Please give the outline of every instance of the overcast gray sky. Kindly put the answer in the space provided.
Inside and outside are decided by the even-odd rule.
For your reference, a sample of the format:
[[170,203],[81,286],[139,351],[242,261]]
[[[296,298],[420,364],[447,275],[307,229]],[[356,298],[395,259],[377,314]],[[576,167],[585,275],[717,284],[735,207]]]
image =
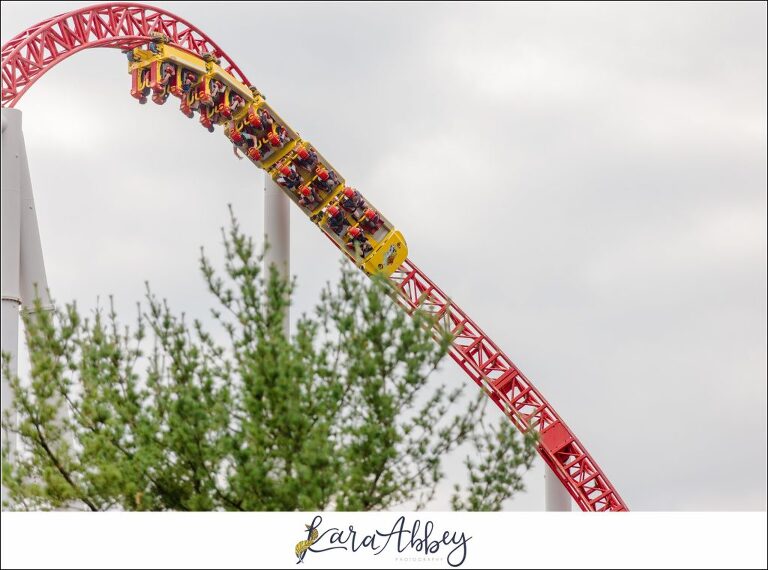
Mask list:
[[[375,4],[157,3],[200,27],[220,44],[281,114],[404,232],[412,258],[484,328],[540,389],[582,440],[633,510],[766,510],[766,3],[597,4]],[[131,99],[125,59],[118,50],[83,51],[46,74],[20,102],[50,286],[58,301],[77,300],[83,309],[114,293],[119,311],[130,322],[146,280],[178,310],[205,319],[211,303],[197,270],[200,244],[219,258],[220,227],[226,224],[228,202],[252,234],[262,235],[262,174],[249,162],[236,160],[220,131],[213,135],[179,113],[174,98],[162,108]],[[292,213],[292,270],[298,277],[296,312],[310,310],[323,283],[337,275],[339,253],[296,208]],[[2,42],[42,19],[89,3],[19,3],[2,4]],[[543,472],[541,464],[527,475],[528,492],[512,501],[511,510],[543,508]],[[467,382],[449,360],[440,374],[448,382]],[[432,508],[448,508],[448,494],[443,492]]]

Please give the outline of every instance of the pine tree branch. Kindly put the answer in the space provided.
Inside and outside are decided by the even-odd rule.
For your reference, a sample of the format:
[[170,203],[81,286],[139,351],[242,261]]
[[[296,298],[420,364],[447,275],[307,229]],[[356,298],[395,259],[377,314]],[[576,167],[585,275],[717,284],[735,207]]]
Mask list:
[[95,512],[99,510],[84,494],[74,481],[69,473],[61,464],[58,458],[50,448],[46,439],[42,433],[39,424],[33,423],[37,435],[38,441],[41,447],[45,452],[49,459],[57,470],[74,491],[75,490],[79,500],[82,500],[91,510]]

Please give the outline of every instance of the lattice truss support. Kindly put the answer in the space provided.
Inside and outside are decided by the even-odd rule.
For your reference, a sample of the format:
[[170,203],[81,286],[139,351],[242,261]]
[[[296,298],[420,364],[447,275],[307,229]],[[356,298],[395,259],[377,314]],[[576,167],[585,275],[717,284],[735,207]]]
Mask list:
[[454,338],[449,350],[450,356],[507,416],[522,433],[535,428],[539,434],[538,452],[558,477],[582,510],[589,511],[616,511],[627,510],[626,505],[591,456],[555,411],[528,379],[485,333],[457,306],[409,259],[389,277],[399,293],[395,298],[410,315],[419,308],[434,317],[433,334],[438,339],[448,334]]

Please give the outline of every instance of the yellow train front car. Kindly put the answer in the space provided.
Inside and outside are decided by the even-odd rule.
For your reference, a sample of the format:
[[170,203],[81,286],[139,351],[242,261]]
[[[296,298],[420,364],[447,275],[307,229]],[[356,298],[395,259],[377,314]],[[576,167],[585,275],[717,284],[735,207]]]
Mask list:
[[170,44],[162,34],[156,34],[146,49],[137,48],[127,52],[132,80],[131,95],[144,104],[150,97],[156,104],[164,104],[170,96],[178,97],[182,113],[191,118],[197,115],[201,124],[212,133],[215,125],[220,125],[235,149],[269,174],[286,195],[359,267],[368,274],[382,273],[389,276],[407,257],[407,244],[401,232],[357,190],[348,185],[341,175],[308,141],[304,141],[266,102],[264,97],[257,89],[245,85],[218,65],[218,60],[213,56],[200,57]]

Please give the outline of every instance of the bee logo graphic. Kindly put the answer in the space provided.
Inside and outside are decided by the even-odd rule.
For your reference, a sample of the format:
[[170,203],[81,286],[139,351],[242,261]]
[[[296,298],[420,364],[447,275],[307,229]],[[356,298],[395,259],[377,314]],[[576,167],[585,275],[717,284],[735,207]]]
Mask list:
[[316,527],[305,525],[308,535],[307,540],[303,540],[297,543],[295,547],[295,553],[298,559],[297,564],[302,563],[306,554],[309,549],[318,539],[319,533]]

